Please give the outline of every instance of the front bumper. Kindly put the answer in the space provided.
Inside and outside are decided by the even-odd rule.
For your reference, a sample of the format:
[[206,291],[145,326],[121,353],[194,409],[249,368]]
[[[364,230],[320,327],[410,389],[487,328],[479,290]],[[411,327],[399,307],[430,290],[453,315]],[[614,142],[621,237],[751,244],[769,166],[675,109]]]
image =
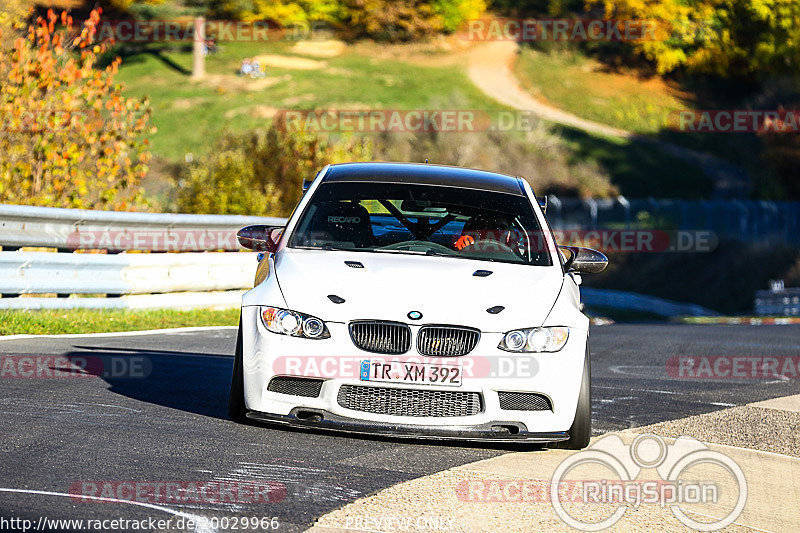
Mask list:
[[278,415],[253,411],[247,412],[247,417],[253,420],[298,428],[351,433],[374,436],[410,439],[450,440],[499,443],[504,442],[547,443],[565,441],[570,437],[566,432],[537,433],[528,431],[523,423],[508,421],[502,421],[472,426],[439,426],[404,424],[397,424],[386,422],[367,421],[340,416],[320,409],[310,409],[298,407],[287,415]]
[[[522,377],[515,368],[511,375],[495,372],[464,378],[459,388],[403,383],[366,383],[358,378],[358,359],[373,359],[376,355],[356,349],[351,340],[345,323],[327,323],[332,337],[324,340],[310,340],[274,334],[264,329],[255,306],[245,306],[242,310],[243,362],[245,402],[252,419],[293,426],[396,437],[448,439],[456,440],[550,442],[566,440],[576,412],[586,347],[587,332],[579,329],[572,330],[566,346],[558,353],[528,354],[533,372]],[[473,392],[481,395],[481,411],[467,416],[406,416],[368,412],[346,408],[337,401],[340,388],[346,385],[368,385],[400,389]],[[450,358],[454,362],[473,363],[475,368],[502,369],[502,363],[523,358],[496,348],[503,334],[483,333],[477,347],[467,356]],[[269,391],[268,384],[276,376],[310,377],[324,380],[319,395],[314,398]],[[524,411],[501,409],[498,393],[502,391],[538,393],[550,399],[552,410]],[[290,370],[281,360],[288,358],[304,361],[317,358],[327,359],[318,366],[322,372],[326,362],[332,362],[333,373],[329,375],[308,373],[304,363]],[[339,362],[351,361],[356,375],[341,375]],[[422,363],[428,360],[416,354]]]

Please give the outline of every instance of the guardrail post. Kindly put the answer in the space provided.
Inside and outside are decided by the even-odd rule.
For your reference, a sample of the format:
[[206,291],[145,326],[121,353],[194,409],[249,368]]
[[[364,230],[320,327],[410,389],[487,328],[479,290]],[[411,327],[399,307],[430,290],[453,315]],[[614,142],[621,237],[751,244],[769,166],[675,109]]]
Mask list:
[[630,229],[630,202],[624,196],[620,195],[617,198],[617,200],[622,207],[624,211],[624,220],[626,229]]
[[584,205],[588,206],[590,218],[590,229],[597,229],[598,215],[598,205],[596,201],[592,198],[584,198]]
[[552,194],[547,196],[548,204],[551,205],[553,210],[555,210],[556,218],[555,216],[556,225],[560,230],[563,226],[562,209],[562,202],[556,195]]

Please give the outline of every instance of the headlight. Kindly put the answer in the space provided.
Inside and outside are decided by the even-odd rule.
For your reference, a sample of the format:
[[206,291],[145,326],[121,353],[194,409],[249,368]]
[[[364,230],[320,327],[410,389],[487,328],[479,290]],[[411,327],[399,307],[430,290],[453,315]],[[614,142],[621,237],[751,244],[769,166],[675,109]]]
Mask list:
[[268,330],[274,333],[313,339],[320,339],[329,338],[330,334],[324,322],[318,318],[294,311],[271,307],[261,307],[261,318],[264,325]]
[[511,352],[556,352],[562,349],[567,341],[569,333],[569,327],[556,326],[558,327],[549,327],[520,329],[507,332],[498,346],[499,349]]

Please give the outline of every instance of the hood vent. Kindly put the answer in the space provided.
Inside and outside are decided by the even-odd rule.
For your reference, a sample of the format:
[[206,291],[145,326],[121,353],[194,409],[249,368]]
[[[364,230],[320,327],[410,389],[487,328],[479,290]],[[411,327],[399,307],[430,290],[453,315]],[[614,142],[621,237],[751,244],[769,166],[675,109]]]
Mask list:
[[328,299],[335,304],[340,304],[345,302],[345,299],[333,294],[327,296]]
[[504,310],[506,308],[503,306],[493,306],[495,307],[488,308],[486,311],[490,314],[498,314]]
[[353,268],[362,269],[364,268],[364,266],[361,262],[355,261],[345,261],[345,264],[349,267]]
[[476,270],[473,274],[473,276],[478,277],[487,277],[493,274],[493,272],[492,271],[484,270]]

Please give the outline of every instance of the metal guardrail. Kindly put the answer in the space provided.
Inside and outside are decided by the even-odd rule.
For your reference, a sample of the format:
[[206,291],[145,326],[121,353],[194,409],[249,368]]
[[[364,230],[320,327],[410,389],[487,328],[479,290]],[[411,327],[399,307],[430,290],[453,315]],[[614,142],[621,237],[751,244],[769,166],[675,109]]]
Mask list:
[[114,252],[128,250],[173,251],[240,250],[235,235],[239,228],[252,224],[283,225],[287,220],[283,218],[242,216],[236,215],[211,215],[140,213],[67,209],[0,204],[0,245],[6,250],[22,247],[45,247],[56,248],[60,251],[70,251],[78,249],[102,249]]
[[581,287],[581,301],[588,307],[596,306],[614,309],[629,310],[647,312],[666,317],[685,316],[717,316],[719,313],[699,305],[669,300],[626,291]]
[[760,315],[789,316],[800,316],[800,288],[790,288],[779,290],[766,290],[756,291],[754,306],[756,314]]
[[740,200],[722,201],[650,199],[628,199],[622,196],[606,199],[559,198],[551,194],[548,198],[548,219],[555,230],[583,229],[588,230],[617,228],[634,229],[689,230],[712,231],[717,238],[743,242],[752,242],[800,245],[800,202]]
[[[217,253],[213,252],[156,254],[152,253],[90,254],[84,253],[0,252],[0,309],[73,308],[89,308],[206,307],[240,305],[241,290],[251,288],[257,266],[256,253]],[[104,295],[100,298],[63,297],[59,298],[33,297],[13,297],[24,294],[89,295]],[[108,297],[126,295],[121,298]]]
[[[50,247],[65,251],[80,249],[102,249],[114,252],[128,250],[181,251],[240,250],[234,235],[241,227],[252,224],[285,225],[286,218],[244,216],[111,212],[24,206],[0,204],[0,244],[5,250],[23,247]],[[678,230],[706,230],[714,232],[717,237],[746,242],[752,241],[778,243],[800,244],[800,202],[742,201],[707,201],[611,198],[607,199],[559,198],[552,194],[548,198],[548,219],[555,230],[612,228]]]
[[0,252],[0,293],[7,294],[55,293],[60,294],[135,294],[244,289],[252,286],[257,264],[255,253],[192,253],[170,254],[126,253],[113,255],[76,253],[70,254],[31,252]]
[[[95,211],[0,204],[0,291],[4,296],[37,293],[130,295],[125,303],[119,298],[0,298],[0,308],[35,307],[36,301],[49,308],[84,306],[130,306],[133,298],[154,302],[166,299],[187,302],[176,294],[192,294],[193,306],[201,300],[196,295],[201,291],[222,291],[219,302],[231,297],[225,292],[250,288],[257,262],[251,253],[223,254],[209,251],[241,251],[235,236],[239,228],[252,224],[285,225],[285,218],[227,215],[200,215]],[[712,230],[723,238],[791,243],[800,243],[800,202],[629,200],[623,197],[601,200],[560,198],[550,195],[547,216],[555,229],[593,229],[607,227]],[[695,306],[655,299],[631,293],[583,288],[584,300],[599,305],[645,310],[667,315],[707,315],[715,312]],[[798,314],[798,307],[785,308],[785,298],[773,301],[771,295],[756,305],[756,312],[770,314]],[[67,251],[86,249],[106,249],[110,254],[78,254],[6,251],[21,247],[44,247]],[[127,250],[187,252],[178,254],[116,254]]]
[[71,298],[26,297],[22,298],[0,298],[0,309],[32,310],[47,309],[185,309],[205,308],[218,309],[238,308],[241,304],[241,300],[244,290],[233,291],[185,292],[162,294],[126,295],[121,297]]

